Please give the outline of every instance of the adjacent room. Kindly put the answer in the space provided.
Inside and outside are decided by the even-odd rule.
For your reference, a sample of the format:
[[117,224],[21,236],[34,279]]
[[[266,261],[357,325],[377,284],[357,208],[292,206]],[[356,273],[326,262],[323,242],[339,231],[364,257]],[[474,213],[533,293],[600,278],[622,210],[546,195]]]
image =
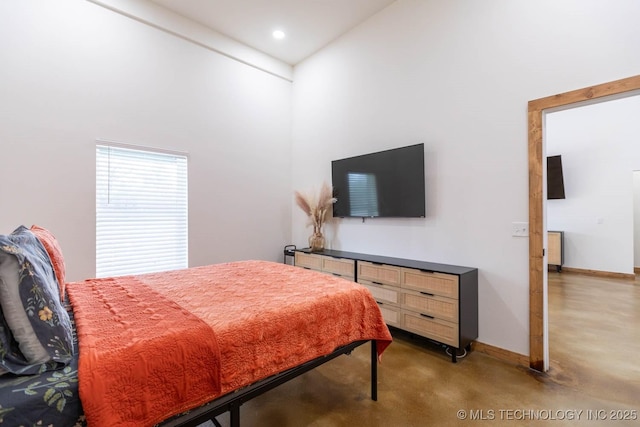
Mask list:
[[[0,146],[3,161],[1,238],[38,246],[29,256],[50,257],[43,277],[56,282],[60,309],[25,308],[26,317],[65,328],[63,348],[46,363],[34,353],[23,374],[36,376],[41,365],[60,383],[77,382],[78,356],[70,365],[68,351],[76,334],[53,321],[66,305],[83,304],[80,338],[99,348],[100,324],[90,310],[118,311],[100,286],[117,277],[151,274],[132,286],[153,288],[144,309],[176,297],[167,307],[188,307],[200,320],[177,309],[170,319],[184,319],[184,343],[205,324],[230,326],[221,307],[241,318],[252,316],[248,307],[270,307],[283,325],[304,324],[301,313],[279,318],[280,283],[309,290],[321,301],[329,290],[362,299],[350,320],[370,327],[340,332],[350,339],[326,342],[315,351],[298,355],[299,341],[280,350],[292,363],[237,379],[229,374],[213,389],[192,401],[201,404],[274,374],[278,379],[264,395],[256,388],[210,416],[187,416],[186,424],[155,414],[148,425],[237,425],[241,405],[243,426],[345,426],[364,421],[371,425],[458,425],[476,422],[575,425],[575,421],[636,425],[639,407],[631,397],[640,392],[640,368],[634,361],[640,317],[638,214],[640,154],[637,147],[640,79],[640,3],[636,0],[543,0],[529,3],[506,0],[329,0],[320,2],[239,0],[8,0],[0,2]],[[240,280],[249,299],[233,304],[214,290],[178,291],[180,270],[239,278],[266,269],[273,275]],[[9,281],[20,283],[9,242],[0,254],[2,319],[4,356],[25,350],[11,344],[16,326],[4,319],[19,291],[9,295]],[[79,411],[59,425],[86,425],[77,391],[49,391],[27,384],[17,387],[21,396],[34,395],[55,412]],[[561,156],[565,198],[546,200],[546,156]],[[547,231],[562,231],[562,258],[552,257]],[[378,171],[406,173],[376,194]],[[584,327],[586,308],[599,302],[597,327]],[[132,193],[150,202],[148,211],[120,200]],[[10,359],[1,378],[22,378]],[[249,350],[259,366],[269,365],[258,346]],[[0,396],[0,420],[16,405]],[[313,317],[316,326],[294,336],[332,329]],[[37,415],[15,424],[55,424]],[[222,332],[210,352],[226,352]],[[368,155],[405,153],[376,163]],[[182,369],[190,353],[176,350],[185,360],[164,365]],[[312,308],[313,313],[335,311],[334,320],[346,310]],[[198,406],[177,402],[175,414]],[[615,375],[607,370],[607,363],[616,363]],[[273,292],[274,302],[259,297]],[[91,283],[91,295],[79,284]]]

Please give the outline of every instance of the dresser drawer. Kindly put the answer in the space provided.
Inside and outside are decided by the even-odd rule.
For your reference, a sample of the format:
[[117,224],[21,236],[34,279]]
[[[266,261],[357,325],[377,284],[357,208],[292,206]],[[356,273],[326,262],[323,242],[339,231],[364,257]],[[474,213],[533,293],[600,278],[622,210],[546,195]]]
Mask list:
[[427,296],[415,291],[407,290],[403,290],[401,302],[403,308],[421,313],[454,323],[458,323],[458,315],[459,301],[455,299],[437,296]]
[[360,280],[359,283],[368,288],[376,301],[380,302],[389,303],[397,305],[400,303],[400,288],[394,287],[394,286],[374,284],[370,281]]
[[401,312],[398,307],[387,304],[382,303],[378,303],[381,313],[386,324],[391,326],[400,327],[401,325]]
[[419,270],[403,268],[401,274],[401,287],[440,296],[458,299],[458,276],[454,275],[433,272],[427,272]]
[[358,280],[367,280],[376,283],[394,285],[399,286],[400,282],[400,275],[401,269],[398,267],[373,263],[364,261],[360,261],[357,263],[358,269]]
[[336,258],[325,256],[321,256],[322,268],[321,266],[322,271],[348,278],[353,280],[355,272],[355,264],[354,260],[348,259]]
[[319,255],[303,253],[304,252],[295,252],[295,265],[301,267],[320,271],[322,268],[322,257]]
[[406,330],[448,345],[455,347],[459,347],[459,324],[435,318],[427,317],[411,311],[401,310],[401,328]]

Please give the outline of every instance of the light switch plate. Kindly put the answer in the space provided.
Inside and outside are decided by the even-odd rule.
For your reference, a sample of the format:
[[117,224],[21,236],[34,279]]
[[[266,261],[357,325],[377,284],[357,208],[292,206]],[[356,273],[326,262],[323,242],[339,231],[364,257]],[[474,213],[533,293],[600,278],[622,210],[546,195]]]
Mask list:
[[528,237],[529,233],[528,222],[513,222],[512,225],[512,236],[519,237]]

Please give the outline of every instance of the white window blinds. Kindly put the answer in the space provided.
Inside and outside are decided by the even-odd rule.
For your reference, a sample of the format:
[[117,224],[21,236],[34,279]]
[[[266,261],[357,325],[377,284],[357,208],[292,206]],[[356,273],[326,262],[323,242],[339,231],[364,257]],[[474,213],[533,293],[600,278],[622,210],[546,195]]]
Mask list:
[[143,150],[98,142],[96,152],[96,277],[102,277],[163,271],[188,267],[187,188],[187,159],[185,155]]

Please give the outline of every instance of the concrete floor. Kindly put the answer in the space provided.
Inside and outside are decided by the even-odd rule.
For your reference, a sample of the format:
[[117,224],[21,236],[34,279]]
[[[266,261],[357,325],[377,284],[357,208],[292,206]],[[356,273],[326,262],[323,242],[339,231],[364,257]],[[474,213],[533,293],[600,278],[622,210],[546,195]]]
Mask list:
[[[369,345],[360,347],[349,356],[342,356],[243,405],[241,409],[241,425],[267,427],[335,426],[501,426],[563,426],[640,425],[640,305],[640,286],[638,281],[608,280],[574,274],[549,272],[549,317],[551,369],[544,375],[500,361],[490,356],[474,352],[454,365],[440,346],[394,330],[394,342],[384,354],[379,370],[378,402],[369,399]],[[227,414],[217,418],[223,426],[229,425]],[[611,420],[617,416],[631,420]]]

